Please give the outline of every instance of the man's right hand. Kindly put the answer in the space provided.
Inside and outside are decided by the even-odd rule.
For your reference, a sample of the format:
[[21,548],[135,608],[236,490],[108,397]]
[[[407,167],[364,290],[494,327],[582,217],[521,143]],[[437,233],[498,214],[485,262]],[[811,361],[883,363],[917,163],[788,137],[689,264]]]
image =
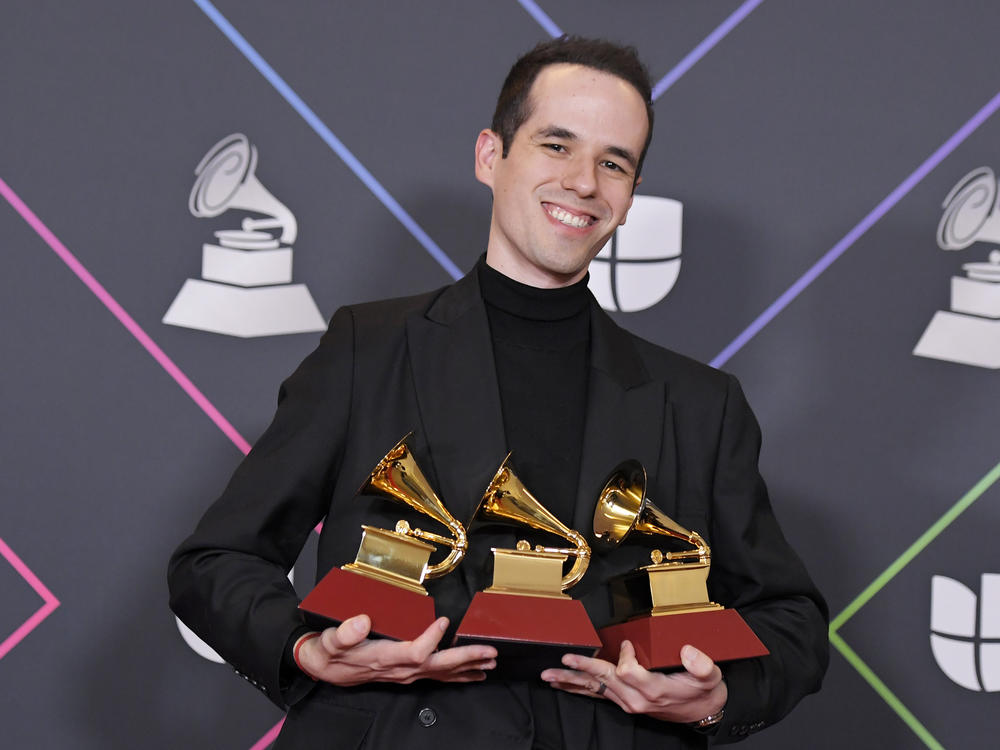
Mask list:
[[298,653],[298,665],[310,677],[344,687],[373,682],[391,682],[407,684],[419,679],[431,679],[448,682],[471,682],[485,679],[485,671],[496,667],[496,649],[490,646],[476,645],[456,647],[435,651],[448,626],[448,618],[439,618],[414,640],[401,642],[384,639],[368,639],[372,621],[367,615],[358,615],[345,621],[339,626],[326,629],[317,637],[310,638],[301,644]]

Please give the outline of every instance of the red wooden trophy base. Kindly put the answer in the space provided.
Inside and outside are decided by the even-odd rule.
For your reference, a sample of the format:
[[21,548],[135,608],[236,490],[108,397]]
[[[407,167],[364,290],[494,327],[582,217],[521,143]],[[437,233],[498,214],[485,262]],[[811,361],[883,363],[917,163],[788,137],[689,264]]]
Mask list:
[[601,642],[582,604],[575,599],[520,595],[481,591],[476,594],[456,633],[453,645],[488,644],[498,649],[497,667],[488,673],[489,678],[516,680],[536,679],[545,668],[560,667],[562,654],[571,653],[593,656],[601,646]]
[[621,642],[628,639],[634,646],[638,663],[646,669],[670,669],[681,665],[680,650],[686,644],[693,645],[717,662],[767,655],[769,651],[753,632],[735,609],[719,609],[710,611],[670,614],[643,617],[603,628],[599,631],[603,646],[597,657],[617,663]]
[[319,628],[334,626],[355,615],[366,614],[371,618],[373,634],[397,640],[413,640],[435,621],[434,601],[430,596],[412,592],[361,574],[333,567],[299,605],[307,624]]

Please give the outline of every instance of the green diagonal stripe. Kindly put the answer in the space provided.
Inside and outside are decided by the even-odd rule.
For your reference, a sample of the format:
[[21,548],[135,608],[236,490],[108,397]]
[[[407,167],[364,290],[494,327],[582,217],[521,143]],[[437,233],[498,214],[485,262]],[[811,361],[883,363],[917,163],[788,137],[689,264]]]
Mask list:
[[830,625],[831,637],[849,619],[921,552],[946,528],[1000,478],[1000,463],[999,463],[978,482],[949,510],[923,534],[835,618]]
[[844,640],[837,631],[864,606],[893,578],[932,542],[946,528],[1000,479],[1000,463],[998,463],[953,506],[866,588],[830,623],[829,640],[875,691],[899,716],[916,735],[932,750],[945,750],[942,746]]
[[932,750],[944,750],[944,748],[878,677],[831,627],[830,641],[882,698],[902,719],[917,736]]

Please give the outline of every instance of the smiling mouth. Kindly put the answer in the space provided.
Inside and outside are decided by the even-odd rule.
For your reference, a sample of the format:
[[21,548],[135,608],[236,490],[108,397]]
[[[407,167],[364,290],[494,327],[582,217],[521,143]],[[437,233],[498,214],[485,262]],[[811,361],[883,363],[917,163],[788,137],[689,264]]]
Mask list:
[[585,228],[593,224],[597,219],[589,214],[577,214],[550,203],[545,203],[544,207],[549,216],[566,226],[577,228]]

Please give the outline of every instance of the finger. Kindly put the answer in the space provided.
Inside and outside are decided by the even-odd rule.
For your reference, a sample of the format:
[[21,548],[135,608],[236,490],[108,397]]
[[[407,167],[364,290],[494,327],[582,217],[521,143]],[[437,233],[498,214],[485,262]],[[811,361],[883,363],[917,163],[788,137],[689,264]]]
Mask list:
[[[610,687],[605,681],[588,673],[579,671],[556,669],[547,669],[542,672],[540,676],[542,680],[557,688],[571,692],[588,695],[602,697],[607,693]],[[603,683],[606,688],[601,689]]]
[[421,663],[427,659],[434,651],[440,642],[448,626],[449,621],[447,617],[441,617],[436,620],[419,636],[408,644],[414,653],[414,661]]
[[421,675],[413,670],[425,664],[442,638],[449,622],[445,616],[433,622],[416,638],[411,641],[393,641],[385,639],[377,639],[369,642],[364,648],[369,652],[365,656],[365,663],[391,679],[404,676],[419,679]]
[[428,659],[426,665],[427,671],[436,672],[454,672],[472,668],[477,664],[491,662],[495,665],[495,661],[497,654],[496,649],[490,646],[480,645],[472,645],[446,649],[433,653]]
[[324,649],[330,654],[334,654],[357,645],[366,639],[371,630],[371,620],[367,615],[362,614],[349,618],[342,622],[340,626],[324,630],[319,640]]
[[630,641],[626,640],[621,643],[618,662],[615,671],[616,676],[629,686],[639,688],[647,686],[650,681],[651,673],[638,662],[634,648]]
[[433,622],[416,638],[411,641],[394,641],[380,640],[374,644],[379,647],[379,661],[384,667],[405,666],[412,667],[421,665],[430,657],[443,636],[448,624],[448,618],[442,617]]
[[710,657],[705,653],[690,645],[685,645],[681,650],[681,654],[682,663],[686,671],[700,681],[711,681],[718,669]]
[[485,675],[496,667],[496,660],[492,659],[488,659],[475,662],[463,664],[450,670],[440,672],[436,671],[431,671],[423,676],[445,681],[451,681],[458,677],[476,673]]
[[598,695],[596,691],[590,690],[575,683],[565,682],[549,682],[551,687],[567,692],[583,696],[594,698],[605,698],[607,695]]
[[584,672],[593,676],[601,678],[605,676],[610,677],[614,675],[615,665],[610,662],[601,659],[586,657],[576,654],[565,654],[561,660],[563,664],[573,670]]

